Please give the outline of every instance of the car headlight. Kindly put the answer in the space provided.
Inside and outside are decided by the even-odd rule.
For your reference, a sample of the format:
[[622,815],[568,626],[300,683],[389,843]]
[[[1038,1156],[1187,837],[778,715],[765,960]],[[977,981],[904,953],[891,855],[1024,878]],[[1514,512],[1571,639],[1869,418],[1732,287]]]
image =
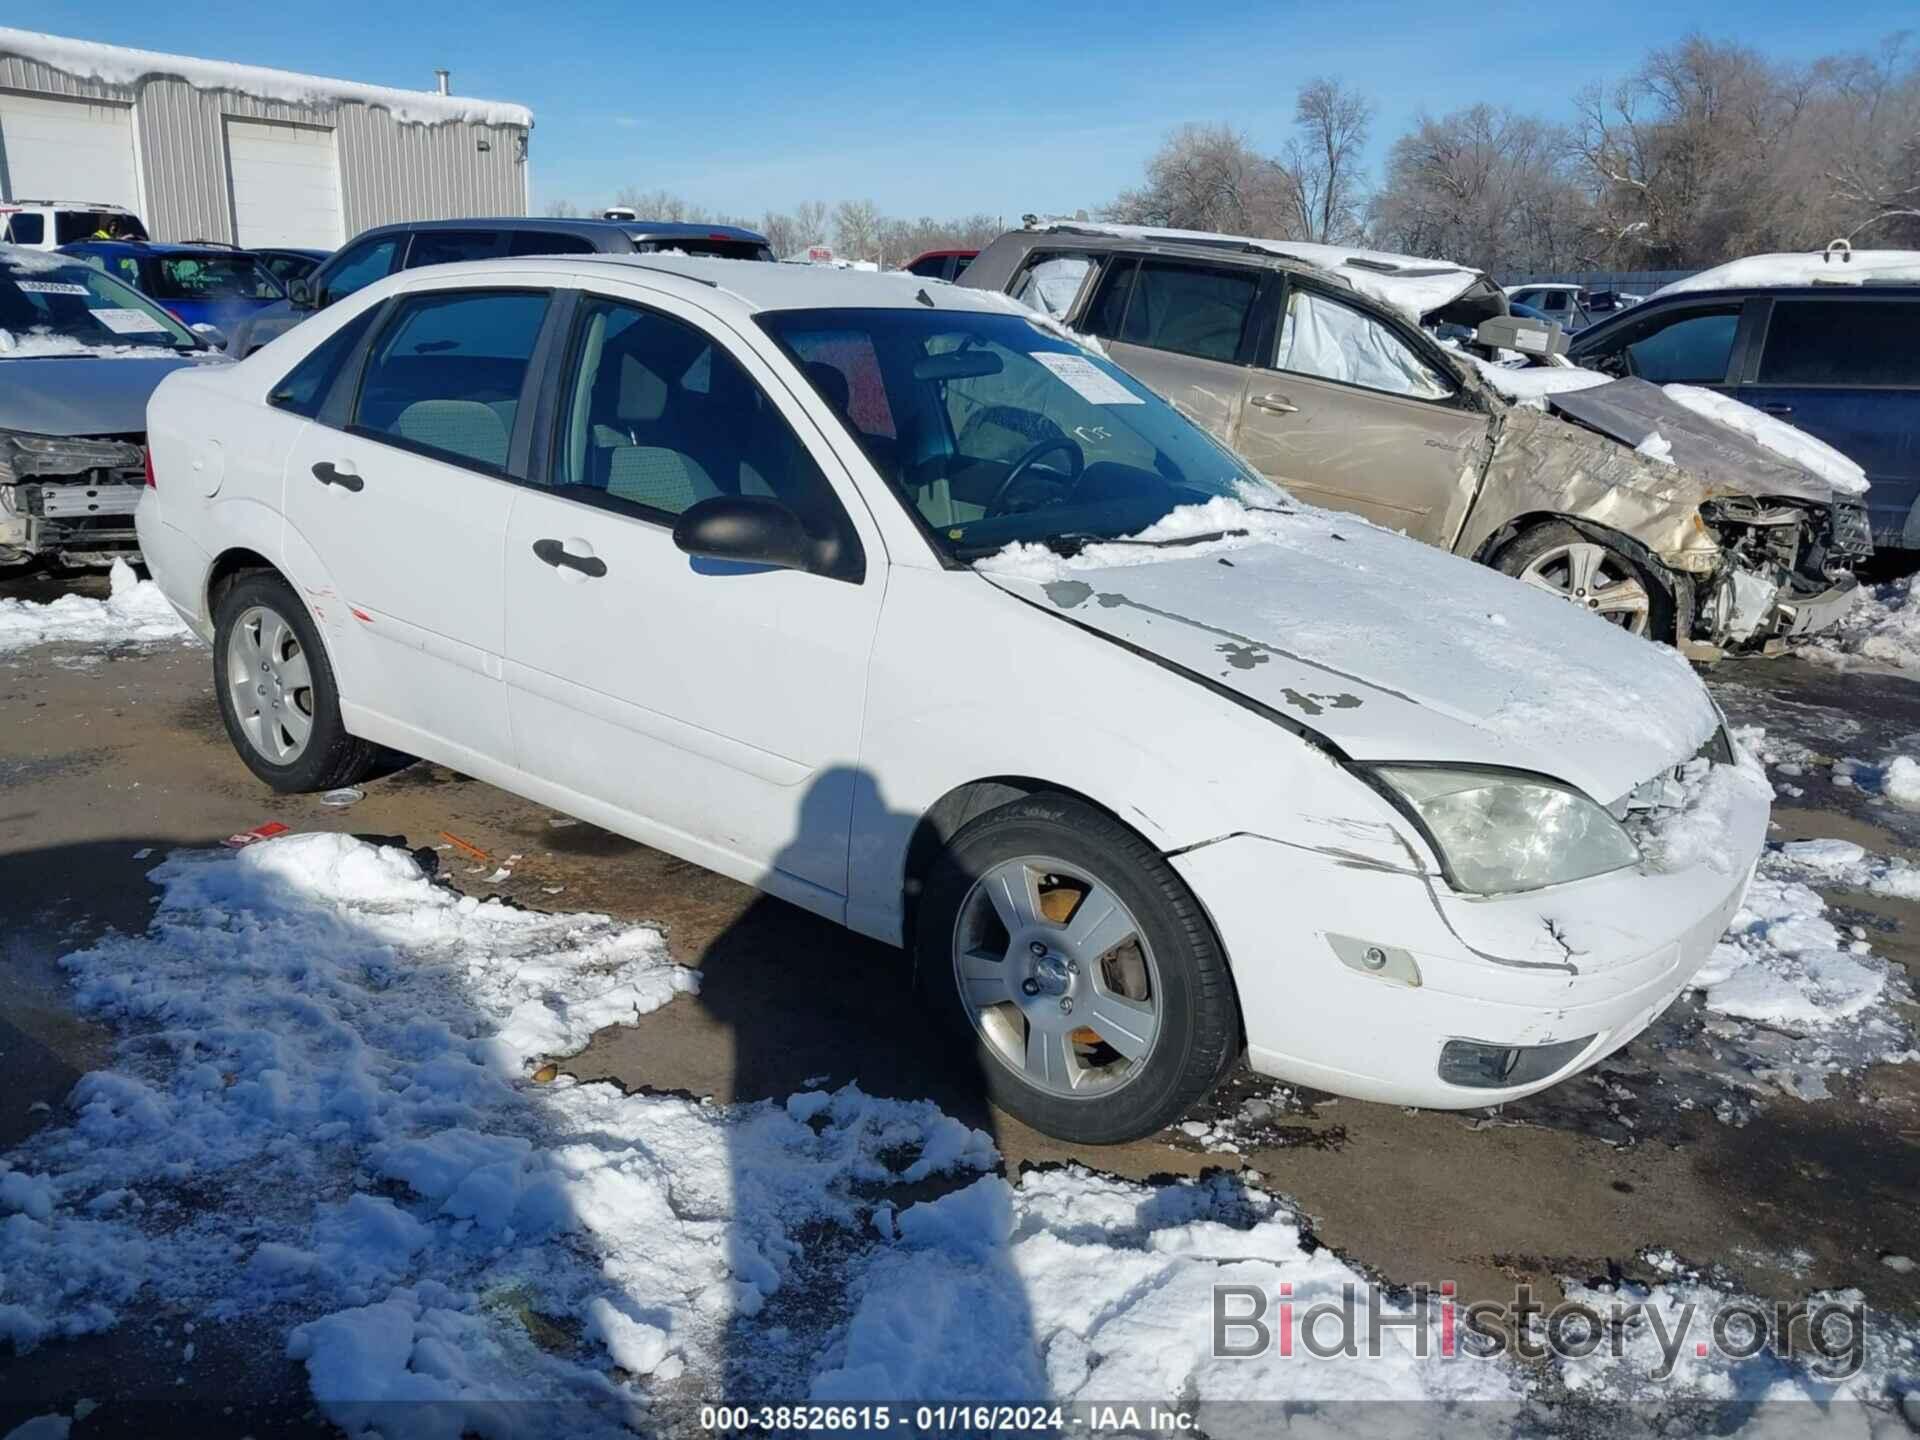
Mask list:
[[1640,851],[1626,831],[1607,811],[1577,789],[1540,775],[1444,766],[1366,766],[1366,772],[1418,822],[1437,851],[1448,878],[1457,890],[1477,894],[1501,894],[1534,889],[1627,868],[1641,861]]

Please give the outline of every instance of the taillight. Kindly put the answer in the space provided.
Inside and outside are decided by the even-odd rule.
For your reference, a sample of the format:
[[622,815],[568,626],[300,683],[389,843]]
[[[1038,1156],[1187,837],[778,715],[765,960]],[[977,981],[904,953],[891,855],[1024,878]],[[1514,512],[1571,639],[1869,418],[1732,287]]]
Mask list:
[[157,489],[157,483],[150,446],[144,450],[144,482],[146,487]]

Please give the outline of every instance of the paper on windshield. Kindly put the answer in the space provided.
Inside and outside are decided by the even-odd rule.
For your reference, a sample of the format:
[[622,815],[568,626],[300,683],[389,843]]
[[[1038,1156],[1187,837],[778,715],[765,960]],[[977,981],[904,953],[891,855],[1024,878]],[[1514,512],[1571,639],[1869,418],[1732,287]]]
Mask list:
[[1143,403],[1141,399],[1087,359],[1078,355],[1042,351],[1032,353],[1033,358],[1047,368],[1084,399],[1095,404],[1111,405]]
[[103,308],[90,311],[90,316],[117,334],[164,332],[164,325],[141,311],[124,308]]
[[14,280],[15,288],[25,293],[34,293],[85,296],[90,293],[85,286],[73,283],[21,280]]

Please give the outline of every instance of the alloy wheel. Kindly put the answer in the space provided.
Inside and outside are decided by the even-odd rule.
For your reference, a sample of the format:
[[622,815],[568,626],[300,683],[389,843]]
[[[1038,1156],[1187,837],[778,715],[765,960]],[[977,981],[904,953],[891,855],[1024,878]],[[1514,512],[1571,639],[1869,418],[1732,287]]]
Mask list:
[[312,734],[314,702],[310,664],[292,624],[269,606],[253,606],[241,613],[229,633],[225,661],[228,692],[236,722],[256,751],[276,765],[289,765],[300,759]]
[[994,1058],[1034,1088],[1056,1096],[1078,1099],[1107,1094],[1131,1081],[1143,1070],[1161,1032],[1160,982],[1154,955],[1137,920],[1109,886],[1085,871],[1052,857],[1024,856],[995,864],[973,884],[959,909],[951,950],[957,987],[971,1021]]
[[1652,604],[1647,588],[1630,564],[1602,545],[1581,541],[1556,546],[1535,557],[1518,576],[1526,583],[1583,608],[1638,636],[1647,634]]

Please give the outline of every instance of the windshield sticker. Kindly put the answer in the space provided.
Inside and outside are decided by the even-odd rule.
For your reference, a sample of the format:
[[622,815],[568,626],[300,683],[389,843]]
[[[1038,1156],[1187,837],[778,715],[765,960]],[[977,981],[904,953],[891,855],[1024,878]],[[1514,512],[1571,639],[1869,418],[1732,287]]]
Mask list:
[[1095,404],[1112,405],[1145,403],[1140,398],[1083,356],[1037,350],[1032,356],[1084,399]]
[[165,325],[152,317],[135,309],[119,308],[103,308],[90,311],[92,317],[117,334],[165,332]]
[[13,283],[21,292],[34,293],[86,296],[90,293],[85,286],[71,283],[21,280],[17,280]]

